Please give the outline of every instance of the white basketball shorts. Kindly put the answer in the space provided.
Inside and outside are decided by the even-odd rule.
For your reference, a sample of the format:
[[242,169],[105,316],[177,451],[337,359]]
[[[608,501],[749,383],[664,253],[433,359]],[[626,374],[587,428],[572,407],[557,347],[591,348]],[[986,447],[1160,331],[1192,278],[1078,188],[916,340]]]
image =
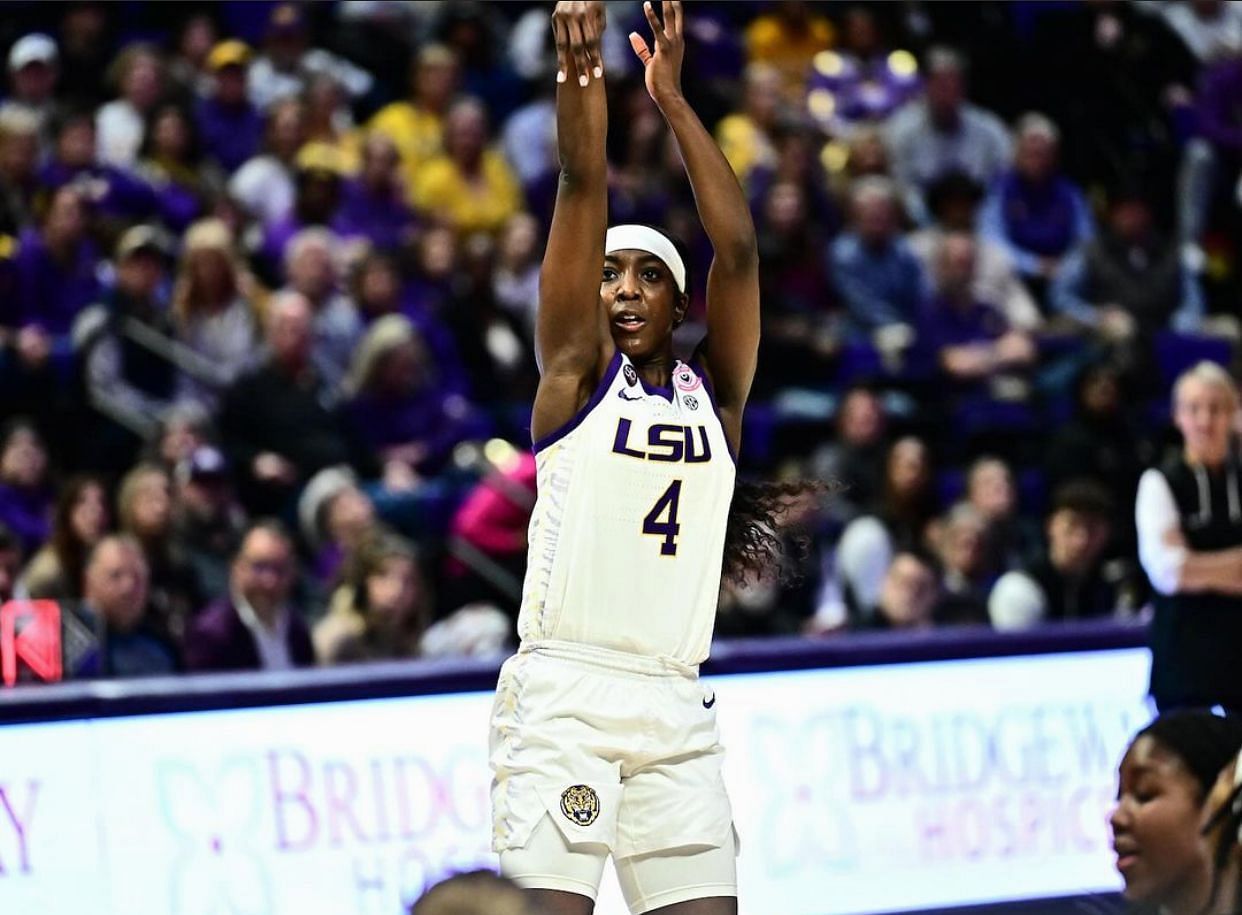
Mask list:
[[699,681],[696,670],[667,659],[644,657],[580,644],[547,642],[525,648],[502,666],[491,721],[490,760],[492,769],[493,849],[500,853],[501,871],[525,887],[560,890],[596,898],[606,857],[611,853],[628,906],[634,914],[695,898],[736,895],[736,837],[721,771],[722,756],[712,691]]

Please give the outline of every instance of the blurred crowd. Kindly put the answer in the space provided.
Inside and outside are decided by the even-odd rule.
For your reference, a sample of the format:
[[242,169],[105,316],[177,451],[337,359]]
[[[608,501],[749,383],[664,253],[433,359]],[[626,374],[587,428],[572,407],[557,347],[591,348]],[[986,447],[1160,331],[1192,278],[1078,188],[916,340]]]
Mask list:
[[[534,487],[528,416],[537,378],[532,341],[542,247],[557,187],[553,65],[547,4],[341,1],[337,3],[6,4],[0,47],[8,47],[0,132],[0,596],[58,600],[64,615],[67,677],[286,667],[367,659],[495,653],[512,643]],[[829,500],[790,507],[788,568],[722,593],[718,635],[745,636],[977,624],[1014,629],[1059,619],[1141,614],[1150,590],[1137,558],[1132,506],[1140,473],[1179,441],[1168,416],[1174,377],[1204,359],[1232,367],[1237,353],[1242,150],[1242,7],[1217,0],[1094,3],[696,3],[688,11],[685,92],[717,138],[751,202],[760,244],[764,331],[758,379],[747,416],[741,471],[756,478],[823,478],[841,484]],[[694,275],[705,276],[711,256],[674,143],[645,89],[625,35],[646,26],[638,3],[614,2],[603,49],[610,105],[610,221],[660,224],[687,241]],[[703,335],[702,283],[678,342],[691,347]]]

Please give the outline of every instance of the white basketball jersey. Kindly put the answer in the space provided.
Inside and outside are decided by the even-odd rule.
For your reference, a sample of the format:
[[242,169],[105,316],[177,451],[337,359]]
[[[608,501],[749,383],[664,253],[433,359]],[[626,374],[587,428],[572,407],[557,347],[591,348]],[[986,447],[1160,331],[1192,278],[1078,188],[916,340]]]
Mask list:
[[559,431],[535,443],[537,466],[537,499],[529,529],[529,557],[517,632],[524,643],[552,640],[582,643],[650,656],[666,656],[694,666],[707,658],[716,613],[727,516],[734,485],[735,465],[705,377],[693,367],[677,362],[668,388],[647,388],[629,359],[618,351],[588,404]]

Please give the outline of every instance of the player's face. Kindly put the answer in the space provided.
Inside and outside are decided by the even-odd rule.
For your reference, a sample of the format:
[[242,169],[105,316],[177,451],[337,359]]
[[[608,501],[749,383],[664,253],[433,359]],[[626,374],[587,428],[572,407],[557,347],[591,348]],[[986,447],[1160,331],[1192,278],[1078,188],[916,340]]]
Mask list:
[[628,249],[614,252],[606,256],[602,274],[601,303],[606,310],[613,339],[618,348],[633,360],[655,355],[669,345],[673,329],[684,318],[686,299],[678,290],[673,275],[662,259],[648,252]]
[[1117,858],[1116,866],[1125,883],[1125,899],[1155,906],[1169,906],[1204,895],[1211,881],[1208,851],[1200,830],[1203,801],[1200,790],[1180,758],[1149,736],[1142,736],[1129,748],[1120,766],[1117,805],[1110,818]]

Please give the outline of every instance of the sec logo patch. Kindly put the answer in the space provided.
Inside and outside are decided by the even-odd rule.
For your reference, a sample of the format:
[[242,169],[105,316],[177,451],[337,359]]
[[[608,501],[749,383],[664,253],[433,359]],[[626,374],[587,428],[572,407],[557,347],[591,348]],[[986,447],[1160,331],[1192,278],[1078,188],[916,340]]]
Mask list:
[[563,815],[579,826],[589,826],[595,822],[600,812],[600,804],[598,796],[594,789],[586,785],[575,785],[566,789],[561,796],[560,808]]
[[638,380],[636,371],[632,365],[626,364],[623,369],[623,374],[627,384],[632,387],[637,384]]
[[699,404],[697,398],[692,395],[686,395],[682,398],[684,403],[690,410],[697,410]]

